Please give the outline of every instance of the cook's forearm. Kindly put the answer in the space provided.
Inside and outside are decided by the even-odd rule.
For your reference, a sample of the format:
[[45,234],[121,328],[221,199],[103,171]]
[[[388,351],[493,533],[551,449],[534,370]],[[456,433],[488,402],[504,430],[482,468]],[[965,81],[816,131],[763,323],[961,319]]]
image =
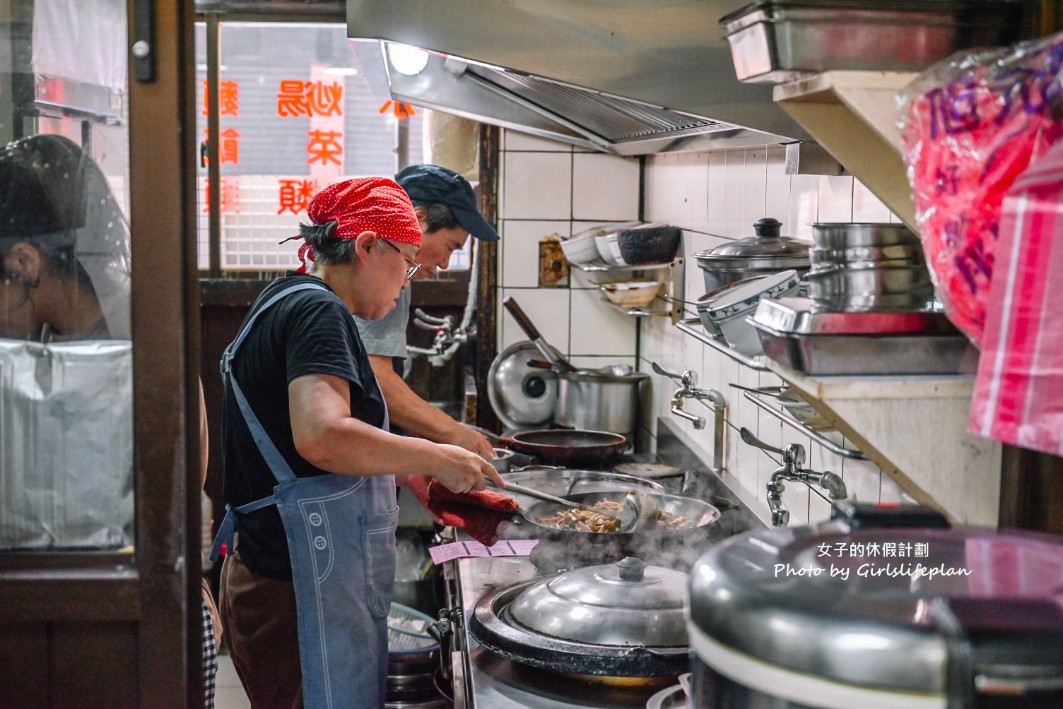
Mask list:
[[380,430],[352,417],[338,422],[318,439],[305,442],[299,449],[300,454],[316,467],[333,473],[353,475],[410,475],[415,474],[433,476],[440,466],[438,446],[426,440],[399,436]]

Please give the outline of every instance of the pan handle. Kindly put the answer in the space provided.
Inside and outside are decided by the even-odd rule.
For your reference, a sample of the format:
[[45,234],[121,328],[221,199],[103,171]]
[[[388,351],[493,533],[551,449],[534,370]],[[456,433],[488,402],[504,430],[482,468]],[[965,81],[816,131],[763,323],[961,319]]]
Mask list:
[[527,316],[522,309],[512,297],[507,297],[503,302],[504,307],[509,311],[521,329],[532,341],[541,340],[541,335],[535,326]]
[[573,372],[577,369],[561,355],[553,353],[537,329],[517,303],[512,297],[507,297],[503,302],[504,307],[508,310],[522,330],[545,358],[563,371]]

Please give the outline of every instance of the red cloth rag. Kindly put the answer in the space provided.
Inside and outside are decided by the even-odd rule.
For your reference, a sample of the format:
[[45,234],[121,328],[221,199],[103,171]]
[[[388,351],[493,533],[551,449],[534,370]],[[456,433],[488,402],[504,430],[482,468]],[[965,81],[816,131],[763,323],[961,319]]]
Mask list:
[[518,502],[501,493],[486,490],[467,493],[454,493],[434,479],[428,485],[428,494],[425,502],[428,510],[442,519],[444,524],[461,529],[481,543],[490,546],[498,541],[496,528],[499,523],[508,518],[519,509]]

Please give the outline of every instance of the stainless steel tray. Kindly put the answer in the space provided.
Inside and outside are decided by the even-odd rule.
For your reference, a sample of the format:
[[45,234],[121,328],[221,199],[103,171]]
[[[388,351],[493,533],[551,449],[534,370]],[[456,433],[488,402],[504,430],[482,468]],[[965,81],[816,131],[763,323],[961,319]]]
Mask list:
[[[909,375],[928,374],[945,375],[965,373],[969,365],[973,372],[974,353],[969,341],[961,334],[921,334],[879,335],[823,334],[815,335],[781,332],[750,320],[760,338],[766,356],[792,370],[811,375]],[[966,361],[971,350],[971,362]]]
[[788,334],[819,335],[873,335],[920,334],[955,335],[959,332],[941,311],[879,311],[857,312],[822,312],[816,309],[811,298],[791,298],[761,299],[751,321],[775,331]]
[[894,0],[871,4],[849,0],[759,0],[727,15],[719,20],[729,42],[737,77],[741,81],[782,83],[812,73],[830,70],[918,71],[962,48],[1011,44],[1027,35],[1024,3],[1020,1],[986,2],[918,2]]

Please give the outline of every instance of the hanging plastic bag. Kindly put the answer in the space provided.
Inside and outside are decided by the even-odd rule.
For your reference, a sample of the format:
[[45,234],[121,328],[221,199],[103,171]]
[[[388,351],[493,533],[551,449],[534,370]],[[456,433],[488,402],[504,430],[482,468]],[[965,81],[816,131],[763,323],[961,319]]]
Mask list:
[[900,129],[918,227],[937,293],[951,321],[981,347],[1003,197],[1019,175],[1063,135],[1063,126],[1055,113],[1063,94],[1058,78],[1063,61],[1063,33],[1040,40],[1022,43],[1010,48],[957,55],[928,69],[902,91]]
[[1016,180],[1003,203],[994,273],[988,299],[983,344],[969,422],[970,433],[1057,455],[1063,454],[1063,311],[1054,300],[1063,290],[1063,142],[1056,145]]

